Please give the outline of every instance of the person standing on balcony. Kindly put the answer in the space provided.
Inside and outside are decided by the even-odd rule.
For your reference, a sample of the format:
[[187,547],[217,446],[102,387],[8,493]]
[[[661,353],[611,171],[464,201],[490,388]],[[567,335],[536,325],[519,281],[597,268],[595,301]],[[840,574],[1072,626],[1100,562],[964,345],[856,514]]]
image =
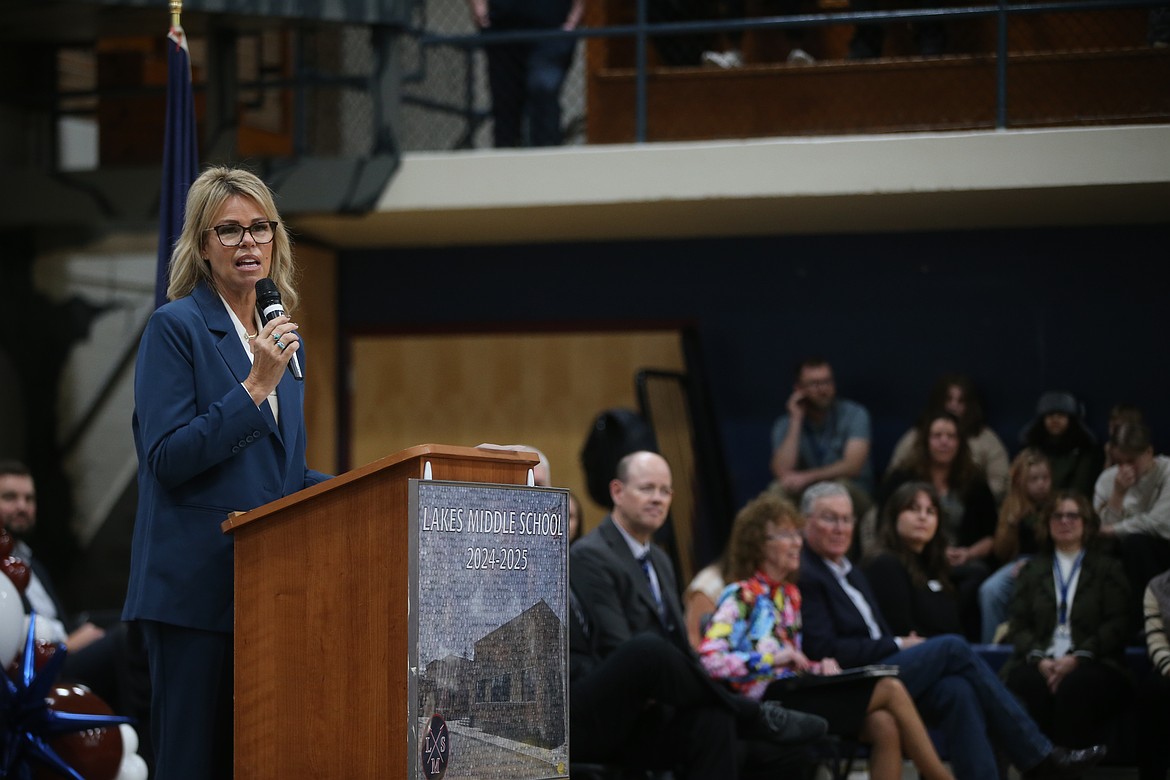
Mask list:
[[[576,40],[571,37],[485,45],[492,102],[494,146],[500,148],[559,145],[562,141],[560,92],[573,58]],[[583,15],[584,0],[468,0],[473,20],[479,30],[484,33],[559,29],[569,31],[577,27]]]

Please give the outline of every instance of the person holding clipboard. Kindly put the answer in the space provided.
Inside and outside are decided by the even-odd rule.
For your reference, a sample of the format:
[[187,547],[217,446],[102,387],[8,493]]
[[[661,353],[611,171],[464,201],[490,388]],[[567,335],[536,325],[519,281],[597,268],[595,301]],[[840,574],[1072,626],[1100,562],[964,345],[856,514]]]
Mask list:
[[829,732],[871,744],[870,777],[876,780],[895,780],[902,777],[903,750],[926,780],[953,780],[953,776],[940,759],[913,702],[896,675],[896,667],[876,666],[843,671],[833,658],[813,663],[801,651],[800,593],[794,581],[801,561],[803,517],[790,502],[768,491],[747,504],[735,518],[728,549],[731,576],[736,579],[722,593],[699,649],[703,665],[713,677],[724,681],[739,693],[758,699],[779,699],[787,708],[819,715],[829,722]]

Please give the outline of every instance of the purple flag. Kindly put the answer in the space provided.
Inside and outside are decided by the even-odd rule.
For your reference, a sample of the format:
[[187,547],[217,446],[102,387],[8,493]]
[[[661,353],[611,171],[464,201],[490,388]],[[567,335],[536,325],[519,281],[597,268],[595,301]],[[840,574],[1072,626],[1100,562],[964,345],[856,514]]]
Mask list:
[[181,27],[173,26],[168,35],[168,76],[166,117],[160,203],[158,258],[156,277],[156,308],[166,302],[166,292],[169,278],[168,269],[172,249],[182,230],[187,191],[198,174],[198,148],[189,52],[185,35]]

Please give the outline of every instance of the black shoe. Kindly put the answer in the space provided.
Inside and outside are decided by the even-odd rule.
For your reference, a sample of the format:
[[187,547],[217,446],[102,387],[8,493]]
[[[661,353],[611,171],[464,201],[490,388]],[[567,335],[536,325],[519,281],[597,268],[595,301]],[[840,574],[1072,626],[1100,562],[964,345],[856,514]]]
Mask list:
[[778,701],[766,701],[761,702],[756,733],[760,738],[781,744],[791,744],[811,742],[824,737],[828,729],[828,722],[823,717],[784,708]]
[[1023,773],[1026,780],[1068,780],[1079,777],[1103,758],[1107,752],[1106,745],[1097,745],[1084,749],[1070,750],[1056,746],[1038,765]]

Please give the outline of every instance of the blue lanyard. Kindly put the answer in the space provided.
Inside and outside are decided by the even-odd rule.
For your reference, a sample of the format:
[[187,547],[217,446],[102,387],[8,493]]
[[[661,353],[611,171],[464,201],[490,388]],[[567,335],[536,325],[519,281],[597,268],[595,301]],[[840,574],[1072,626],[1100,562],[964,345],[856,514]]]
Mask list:
[[1058,619],[1058,625],[1066,625],[1068,616],[1068,593],[1071,583],[1081,566],[1086,551],[1082,550],[1075,559],[1067,578],[1063,577],[1059,563],[1059,558],[1054,555],[1053,568],[1059,588]]

